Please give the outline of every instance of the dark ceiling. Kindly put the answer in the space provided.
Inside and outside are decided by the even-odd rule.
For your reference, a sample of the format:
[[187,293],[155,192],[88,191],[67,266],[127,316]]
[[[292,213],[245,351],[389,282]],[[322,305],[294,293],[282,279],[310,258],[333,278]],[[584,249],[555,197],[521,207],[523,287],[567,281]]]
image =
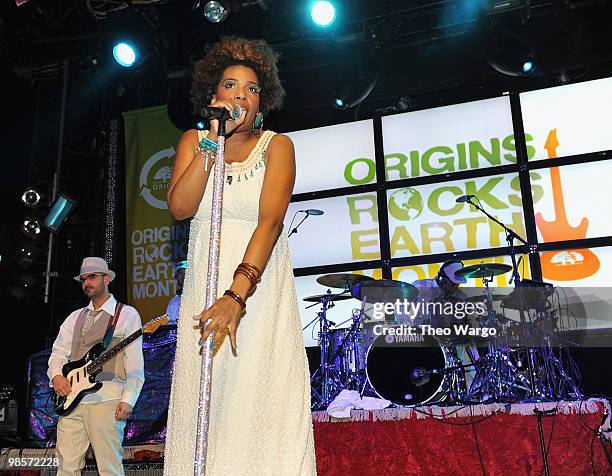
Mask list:
[[[612,60],[612,30],[609,26],[612,13],[610,2],[599,0],[403,0],[338,0],[338,19],[332,29],[323,30],[312,27],[308,15],[306,0],[230,0],[230,16],[220,24],[209,23],[202,14],[202,5],[194,11],[194,0],[71,1],[61,0],[30,0],[20,7],[6,0],[0,14],[1,60],[5,68],[26,79],[53,79],[61,75],[60,61],[69,58],[71,73],[101,89],[111,89],[124,97],[121,109],[166,102],[168,91],[181,93],[187,90],[192,61],[201,56],[204,46],[225,34],[264,38],[281,53],[281,74],[288,93],[285,109],[307,117],[302,127],[353,119],[354,113],[334,113],[330,100],[334,85],[348,64],[360,58],[379,71],[380,81],[358,114],[366,117],[376,110],[396,107],[401,96],[400,108],[419,108],[490,92],[538,87],[594,74],[604,75]],[[483,58],[482,47],[490,42],[490,29],[499,23],[531,41],[540,63],[534,78],[509,78],[492,69]],[[131,38],[139,44],[144,60],[135,71],[114,72],[109,47],[117,37]]]

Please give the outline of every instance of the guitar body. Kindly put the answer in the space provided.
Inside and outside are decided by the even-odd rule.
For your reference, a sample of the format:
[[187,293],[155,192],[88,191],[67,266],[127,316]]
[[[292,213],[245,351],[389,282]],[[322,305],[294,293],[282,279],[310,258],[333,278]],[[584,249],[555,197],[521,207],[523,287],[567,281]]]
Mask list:
[[[575,249],[573,250],[549,251],[541,253],[541,265],[544,278],[559,281],[571,281],[583,279],[593,275],[599,270],[600,262],[596,254],[589,249]],[[568,221],[562,194],[558,168],[552,168],[551,173],[555,206],[555,219],[549,221],[539,212],[535,214],[535,220],[545,242],[586,239],[589,223],[588,218],[583,217],[578,226],[572,226]]]
[[103,384],[95,380],[96,375],[101,372],[103,364],[117,355],[138,338],[144,334],[154,333],[160,326],[168,322],[168,316],[165,314],[152,320],[141,329],[137,330],[110,349],[105,350],[103,344],[99,343],[90,348],[83,358],[73,362],[67,362],[62,369],[62,374],[69,380],[71,387],[70,395],[64,396],[54,395],[54,405],[56,413],[61,416],[67,415],[73,411],[87,394],[98,391]]
[[63,416],[67,415],[72,412],[86,395],[97,391],[102,387],[102,383],[95,380],[95,374],[88,374],[87,370],[87,366],[103,352],[103,345],[100,343],[95,345],[88,351],[84,357],[76,361],[65,364],[62,369],[62,373],[70,382],[72,389],[69,395],[65,396],[60,396],[56,394],[54,400],[55,409],[58,415]]

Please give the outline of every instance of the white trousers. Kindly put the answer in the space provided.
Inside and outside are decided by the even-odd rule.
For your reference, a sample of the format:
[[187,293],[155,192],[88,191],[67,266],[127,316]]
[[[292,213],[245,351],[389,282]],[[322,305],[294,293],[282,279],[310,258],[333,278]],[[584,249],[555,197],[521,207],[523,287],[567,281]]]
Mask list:
[[56,450],[59,461],[58,476],[80,476],[85,463],[85,455],[91,443],[94,452],[98,469],[100,476],[124,476],[124,471],[122,463],[123,455],[122,443],[126,421],[115,421],[115,410],[120,400],[110,400],[105,402],[81,404],[69,415],[60,417],[57,426],[57,441]]

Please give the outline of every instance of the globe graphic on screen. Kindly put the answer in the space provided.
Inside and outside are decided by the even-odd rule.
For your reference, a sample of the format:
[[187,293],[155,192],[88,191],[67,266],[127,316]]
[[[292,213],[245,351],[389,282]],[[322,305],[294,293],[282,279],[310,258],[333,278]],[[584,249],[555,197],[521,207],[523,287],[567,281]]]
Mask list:
[[423,203],[422,198],[419,192],[412,188],[402,188],[392,193],[389,200],[389,210],[392,216],[399,220],[408,221],[416,219],[423,212]]

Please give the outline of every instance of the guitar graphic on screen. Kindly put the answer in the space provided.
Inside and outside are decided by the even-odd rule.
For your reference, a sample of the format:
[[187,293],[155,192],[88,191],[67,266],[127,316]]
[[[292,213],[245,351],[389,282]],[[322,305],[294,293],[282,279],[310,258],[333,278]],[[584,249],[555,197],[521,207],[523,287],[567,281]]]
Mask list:
[[[595,274],[601,265],[597,256],[589,249],[573,249],[575,250],[542,252],[541,257],[542,272],[544,278],[562,281],[570,281],[582,279]],[[541,212],[535,214],[536,223],[545,242],[583,239],[587,237],[588,218],[583,217],[578,226],[574,227],[568,221],[566,211],[559,168],[553,166],[550,170],[552,186],[554,209],[554,219],[550,221],[545,220]],[[544,147],[547,151],[549,159],[557,157],[557,149],[559,145],[556,129],[552,129],[549,133]]]

